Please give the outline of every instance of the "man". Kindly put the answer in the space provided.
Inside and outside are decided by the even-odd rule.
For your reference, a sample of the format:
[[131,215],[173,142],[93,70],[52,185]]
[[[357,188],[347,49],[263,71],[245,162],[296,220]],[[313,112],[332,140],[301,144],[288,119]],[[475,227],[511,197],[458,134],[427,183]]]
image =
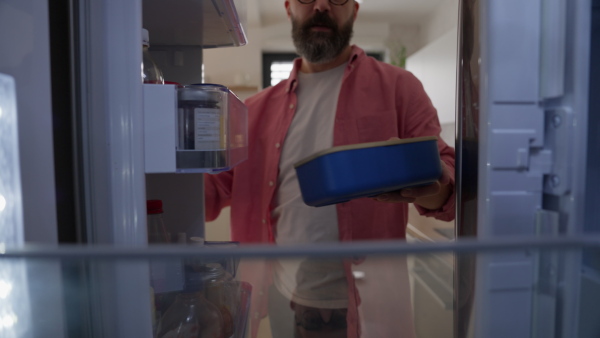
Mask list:
[[[353,0],[285,0],[285,8],[292,23],[292,37],[300,58],[295,60],[290,78],[262,91],[245,101],[249,111],[249,159],[228,172],[206,177],[206,213],[208,221],[216,218],[223,207],[231,205],[231,239],[245,243],[275,243],[279,245],[385,239],[404,239],[408,215],[408,203],[414,203],[421,214],[448,221],[454,219],[454,150],[439,139],[438,146],[445,171],[440,181],[426,187],[405,189],[373,198],[364,198],[334,205],[316,208],[305,205],[302,200],[293,164],[315,152],[335,146],[387,140],[391,138],[406,138],[439,135],[441,129],[436,112],[420,83],[411,73],[368,57],[360,47],[349,45],[353,27],[360,5]],[[338,292],[326,293],[329,298],[320,302],[320,309],[347,309],[348,337],[359,336],[356,287],[353,282],[350,262],[339,263],[315,284],[326,285],[337,282],[335,290],[343,290],[343,296]],[[295,276],[302,263],[301,259],[295,262],[275,262],[271,267],[275,298],[290,300],[297,297]],[[254,290],[255,302],[264,290]]]

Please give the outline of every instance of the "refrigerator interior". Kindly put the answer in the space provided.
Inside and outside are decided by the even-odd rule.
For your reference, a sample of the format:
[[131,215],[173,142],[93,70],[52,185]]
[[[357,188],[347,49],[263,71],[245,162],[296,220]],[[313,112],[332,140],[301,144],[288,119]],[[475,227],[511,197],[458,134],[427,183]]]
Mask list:
[[[23,186],[24,231],[25,241],[59,243],[108,243],[145,247],[145,199],[163,198],[174,206],[170,210],[185,209],[189,213],[169,212],[184,218],[167,221],[182,225],[183,231],[202,231],[202,181],[199,174],[145,174],[140,150],[143,146],[143,93],[139,83],[139,39],[144,21],[142,10],[147,1],[114,2],[106,1],[53,1],[41,4],[23,0],[2,2],[0,26],[6,33],[24,23],[28,25],[24,35],[2,35],[3,54],[0,71],[15,76],[18,99],[20,148]],[[544,185],[556,182],[549,173],[542,174],[543,187],[533,189],[541,193],[539,218],[528,217],[527,227],[513,230],[534,233],[535,219],[542,225],[540,235],[561,236],[597,233],[600,229],[598,211],[599,193],[587,187],[598,186],[599,159],[595,155],[600,146],[597,130],[599,124],[598,95],[582,95],[598,91],[598,64],[590,61],[598,58],[599,1],[589,1],[557,1],[552,3],[567,5],[564,15],[566,35],[580,37],[575,41],[566,39],[565,56],[567,73],[564,102],[554,96],[543,100],[546,118],[541,129],[554,126],[550,122],[571,118],[568,111],[556,109],[575,102],[578,106],[571,110],[578,122],[570,134],[576,142],[563,149],[563,154],[573,156],[561,163],[572,164],[571,189],[562,190]],[[504,326],[533,333],[535,307],[543,297],[547,303],[538,319],[551,319],[554,337],[594,337],[599,332],[594,311],[587,311],[599,300],[598,253],[576,251],[571,254],[550,255],[543,259],[530,254],[522,271],[537,271],[537,286],[548,287],[534,290],[530,278],[497,290],[517,289],[524,292],[525,306],[519,310],[531,310],[514,325]],[[495,218],[477,222],[477,216],[487,204],[481,183],[493,183],[484,174],[488,168],[475,169],[481,161],[481,132],[489,122],[479,114],[481,86],[494,78],[478,72],[480,60],[486,66],[486,50],[480,53],[476,41],[482,41],[478,13],[501,2],[464,0],[461,14],[463,49],[462,77],[465,92],[458,95],[464,107],[459,107],[457,138],[458,161],[463,164],[459,173],[459,216],[458,235],[490,235]],[[98,330],[143,327],[147,335],[149,311],[148,290],[139,276],[148,274],[148,264],[135,267],[125,262],[100,268],[81,265],[51,266],[43,278],[50,283],[65,281],[90,281],[89,288],[69,289],[67,283],[57,288],[77,293],[77,297],[65,298],[65,308],[87,308],[91,304],[98,305],[94,313],[71,313],[67,318],[67,326],[82,322]],[[460,332],[469,332],[471,307],[477,297],[482,318],[507,320],[514,305],[502,307],[501,316],[494,316],[495,303],[484,294],[472,294],[473,289],[487,280],[474,284],[475,275],[483,270],[468,270],[475,261],[474,256],[462,256],[467,265],[457,264],[455,297],[461,307],[453,313],[462,322]],[[192,69],[185,77],[173,71],[172,80],[187,83],[201,82],[201,47],[192,43],[172,46],[156,37],[154,43],[156,60],[179,60]],[[545,274],[551,270],[534,270],[540,261],[558,269],[560,280]],[[137,336],[125,329],[110,332],[109,336]],[[539,141],[533,146],[544,156],[547,144]],[[497,327],[495,322],[480,322],[486,330]],[[38,268],[30,271],[32,279],[41,280]],[[19,283],[24,268],[17,268],[15,283]],[[60,300],[50,297],[43,304],[59,304]],[[515,250],[509,256],[523,258],[523,251]],[[48,307],[35,307],[35,318]],[[502,168],[501,174],[517,167],[521,164]],[[523,2],[513,1],[507,7],[521,6]],[[554,121],[553,112],[558,112],[561,118]],[[545,161],[539,168],[551,167]],[[520,16],[530,24],[532,18]],[[489,259],[506,259],[500,255]]]

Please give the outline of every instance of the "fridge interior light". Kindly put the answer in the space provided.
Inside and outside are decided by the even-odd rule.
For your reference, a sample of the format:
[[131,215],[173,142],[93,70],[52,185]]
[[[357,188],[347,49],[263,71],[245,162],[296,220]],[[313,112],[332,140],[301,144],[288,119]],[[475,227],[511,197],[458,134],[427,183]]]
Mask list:
[[12,77],[4,74],[0,74],[0,172],[3,172],[0,176],[0,243],[5,243],[8,245],[21,245],[24,241],[21,189],[17,121],[15,83]]
[[[13,77],[0,73],[0,174],[0,225],[0,254],[4,253],[7,247],[20,246],[24,244],[24,233],[18,140],[17,111],[15,84]],[[31,327],[31,320],[30,297],[28,288],[27,263],[22,260],[4,259],[0,261],[0,337],[16,337],[25,335]]]
[[4,196],[0,194],[0,212],[1,212],[5,209],[6,205],[6,200]]

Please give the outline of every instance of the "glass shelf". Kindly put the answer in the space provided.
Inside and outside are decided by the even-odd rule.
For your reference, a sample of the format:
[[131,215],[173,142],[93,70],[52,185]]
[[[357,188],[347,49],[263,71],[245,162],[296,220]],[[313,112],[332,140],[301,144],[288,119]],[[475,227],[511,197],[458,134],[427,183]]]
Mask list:
[[143,0],[143,27],[149,30],[151,46],[155,45],[186,46],[195,46],[205,48],[211,48],[233,46],[244,46],[248,41],[243,26],[245,19],[243,1],[235,2],[231,0],[181,0],[175,1],[153,0]]
[[[506,326],[506,330],[523,324],[531,328],[529,337],[600,337],[596,305],[600,300],[600,274],[594,268],[600,257],[600,237],[556,238],[537,239],[509,238],[491,241],[464,240],[440,243],[410,243],[395,241],[343,243],[324,245],[277,247],[264,245],[210,246],[166,245],[134,248],[122,246],[75,246],[4,248],[0,260],[0,336],[37,337],[42,333],[54,337],[152,337],[153,308],[156,318],[183,292],[187,266],[218,263],[229,267],[234,285],[232,310],[236,331],[235,337],[252,337],[251,331],[261,338],[284,337],[275,330],[322,331],[318,337],[339,337],[340,333],[360,326],[362,338],[385,337],[451,338],[478,331],[494,320],[516,312],[527,314],[519,321]],[[168,268],[170,278],[179,279],[179,285],[163,292],[151,289],[153,272],[160,271],[160,266]],[[316,308],[324,309],[332,319],[329,323],[312,317]],[[271,273],[275,271],[295,271],[293,279],[283,280]],[[504,263],[508,256],[516,263],[499,269],[493,264],[499,257]],[[489,308],[493,297],[506,297],[505,306]],[[520,298],[527,306],[513,301],[514,291],[527,292],[530,296]],[[573,325],[578,328],[577,336],[565,336],[561,330]],[[350,282],[344,278],[344,263],[352,270]],[[346,322],[353,310],[359,321]],[[348,300],[346,290],[355,291],[356,298]],[[216,295],[203,290],[208,300]],[[295,317],[301,325],[295,326]]]

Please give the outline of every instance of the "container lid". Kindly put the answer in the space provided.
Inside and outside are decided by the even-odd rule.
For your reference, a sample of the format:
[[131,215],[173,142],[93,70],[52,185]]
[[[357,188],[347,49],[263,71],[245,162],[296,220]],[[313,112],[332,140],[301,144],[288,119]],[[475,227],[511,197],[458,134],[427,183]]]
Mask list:
[[145,46],[149,46],[149,31],[146,29],[142,28],[142,45]]
[[197,291],[202,289],[209,283],[222,280],[225,275],[225,271],[220,263],[196,263],[192,261],[188,261],[184,268],[185,274],[185,284],[184,289],[187,291]]
[[201,272],[206,280],[216,280],[221,279],[225,275],[225,271],[223,267],[220,263],[206,263],[199,268],[199,272]]
[[214,84],[193,84],[191,85],[177,86],[178,96],[178,100],[183,101],[203,101],[209,103],[216,103],[220,102],[223,94],[229,92],[228,88],[226,86]]
[[163,213],[163,204],[161,200],[147,200],[147,214],[158,214]]
[[401,144],[405,144],[419,142],[437,140],[437,136],[425,136],[421,137],[402,139],[395,139],[384,141],[363,143],[348,145],[338,146],[323,150],[295,163],[294,168],[301,166],[319,157],[332,153],[343,151],[386,146],[392,146]]

